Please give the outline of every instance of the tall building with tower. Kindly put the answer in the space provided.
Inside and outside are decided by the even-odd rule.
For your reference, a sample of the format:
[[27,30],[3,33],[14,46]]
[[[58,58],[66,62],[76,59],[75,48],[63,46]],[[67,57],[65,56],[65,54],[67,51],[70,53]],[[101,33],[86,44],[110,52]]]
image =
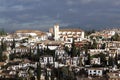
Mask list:
[[59,25],[57,24],[55,25],[54,26],[54,38],[57,42],[57,40],[62,41],[64,41],[66,43],[72,43],[74,39],[75,43],[76,42],[82,41],[84,38],[84,34],[85,34],[83,30],[79,29],[71,28],[73,29],[59,29]]
[[60,36],[59,38],[59,25],[57,24],[55,25],[54,26],[54,38],[55,40],[59,40]]

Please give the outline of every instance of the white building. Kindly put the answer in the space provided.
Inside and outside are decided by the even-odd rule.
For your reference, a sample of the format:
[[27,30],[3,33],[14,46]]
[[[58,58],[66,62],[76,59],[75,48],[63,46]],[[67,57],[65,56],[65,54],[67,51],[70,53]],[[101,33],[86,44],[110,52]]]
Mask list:
[[105,49],[89,49],[88,53],[92,56],[93,55],[101,53],[105,53]]
[[54,39],[56,40],[59,40],[60,36],[59,38],[59,25],[54,25],[54,37],[55,35]]
[[92,58],[91,63],[91,64],[100,65],[101,63],[100,62],[100,58]]
[[78,66],[80,62],[78,61],[80,61],[79,58],[80,57],[73,57],[72,60],[72,65],[74,66]]
[[49,63],[49,64],[53,64],[54,60],[52,56],[46,55],[45,56],[41,56],[40,59],[40,63],[45,64],[45,65]]
[[101,68],[89,68],[88,71],[88,75],[91,76],[102,76],[103,74],[103,69]]
[[54,39],[57,40],[64,41],[66,43],[72,43],[74,38],[75,42],[78,42],[83,40],[84,38],[84,34],[85,34],[83,30],[79,29],[59,29],[59,25],[58,24],[54,26]]
[[15,34],[19,37],[28,37],[29,38],[29,42],[28,40],[29,44],[31,42],[35,42],[45,40],[48,38],[47,34],[44,32],[36,30],[18,30],[18,32],[17,30]]
[[63,59],[67,56],[69,55],[64,51],[66,50],[64,50],[59,49],[55,51],[55,56],[59,59]]

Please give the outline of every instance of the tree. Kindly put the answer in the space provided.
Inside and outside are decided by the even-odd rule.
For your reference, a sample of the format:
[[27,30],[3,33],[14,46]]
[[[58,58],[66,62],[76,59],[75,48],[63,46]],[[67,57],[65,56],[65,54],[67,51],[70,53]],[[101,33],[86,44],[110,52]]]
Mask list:
[[70,51],[68,47],[66,45],[64,49],[68,54],[69,55],[70,55]]
[[45,80],[49,80],[49,75],[48,77],[47,69],[45,69]]
[[114,61],[113,57],[109,57],[108,61],[109,65],[110,66],[114,66]]
[[77,56],[77,50],[75,46],[74,39],[73,40],[71,51],[71,57],[75,56],[76,54]]
[[2,51],[5,51],[7,46],[3,38],[1,41],[1,47]]
[[37,43],[37,55],[40,56],[41,56],[39,46]]
[[116,34],[112,36],[111,39],[113,41],[120,41],[120,35],[119,37],[118,33],[114,33]]
[[2,61],[6,61],[7,60],[7,56],[5,55],[2,56]]
[[77,56],[78,49],[75,47],[73,49],[73,55],[72,53],[73,56]]
[[2,60],[2,52],[3,52],[1,48],[0,49],[0,63]]
[[37,65],[37,71],[36,69],[37,73],[37,80],[40,80],[41,74],[41,64],[39,62]]
[[96,54],[91,57],[100,58],[100,61],[103,66],[105,66],[107,62],[106,58],[106,54],[102,53],[98,53],[100,54]]
[[79,56],[80,56],[80,52],[81,54],[80,49],[78,49],[77,54]]
[[105,49],[106,45],[104,42],[101,47],[101,49]]
[[34,55],[32,51],[31,47],[30,45],[29,54],[29,58],[32,58]]
[[60,80],[74,80],[76,76],[75,77],[75,73],[71,70],[69,66],[67,67],[63,67],[61,70]]
[[44,52],[47,56],[48,54],[53,56],[54,58],[55,56],[55,50],[51,50],[48,48],[48,44],[47,47],[44,51]]
[[[4,39],[1,40],[0,53],[0,61],[3,61],[3,51],[7,50],[6,49],[6,42],[5,44]],[[5,60],[5,55],[4,58]]]
[[5,29],[1,29],[0,32],[1,37],[2,35],[6,35],[7,33],[3,30]]
[[[62,67],[61,70],[59,68],[59,77],[58,78],[61,76],[61,77],[67,79],[69,75],[69,67]],[[60,72],[62,72],[63,76],[62,77],[61,75]]]
[[87,62],[86,60],[85,64],[90,65],[90,55],[91,54],[87,53]]
[[13,42],[11,47],[12,49],[15,48],[15,39],[13,39]]
[[93,30],[85,31],[85,35],[87,36],[93,33],[95,33],[95,32],[94,28]]
[[106,65],[107,61],[106,59],[106,55],[104,53],[100,53],[100,60],[102,63],[102,65]]
[[116,52],[115,56],[114,61],[117,66],[118,64],[117,60],[118,62],[118,56]]
[[10,54],[9,57],[10,60],[13,60],[15,58],[14,54]]
[[51,80],[54,80],[55,75],[54,70],[54,68],[52,68],[51,73]]
[[91,47],[93,49],[97,49],[97,43],[95,39],[94,38],[93,43]]

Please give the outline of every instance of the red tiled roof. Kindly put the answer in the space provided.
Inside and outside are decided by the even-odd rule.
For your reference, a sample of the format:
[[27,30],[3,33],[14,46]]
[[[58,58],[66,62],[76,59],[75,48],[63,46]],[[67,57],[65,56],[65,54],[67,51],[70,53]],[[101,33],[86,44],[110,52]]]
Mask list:
[[71,31],[72,32],[82,32],[84,30],[78,29],[60,29],[61,32],[67,31],[67,32]]

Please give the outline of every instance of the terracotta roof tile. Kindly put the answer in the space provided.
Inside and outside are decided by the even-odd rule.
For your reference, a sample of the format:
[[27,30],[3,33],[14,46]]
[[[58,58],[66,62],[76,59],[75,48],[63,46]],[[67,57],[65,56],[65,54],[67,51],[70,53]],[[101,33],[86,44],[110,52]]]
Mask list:
[[75,32],[82,32],[84,30],[78,29],[60,29],[60,31],[64,32],[65,31],[70,32],[68,31]]

